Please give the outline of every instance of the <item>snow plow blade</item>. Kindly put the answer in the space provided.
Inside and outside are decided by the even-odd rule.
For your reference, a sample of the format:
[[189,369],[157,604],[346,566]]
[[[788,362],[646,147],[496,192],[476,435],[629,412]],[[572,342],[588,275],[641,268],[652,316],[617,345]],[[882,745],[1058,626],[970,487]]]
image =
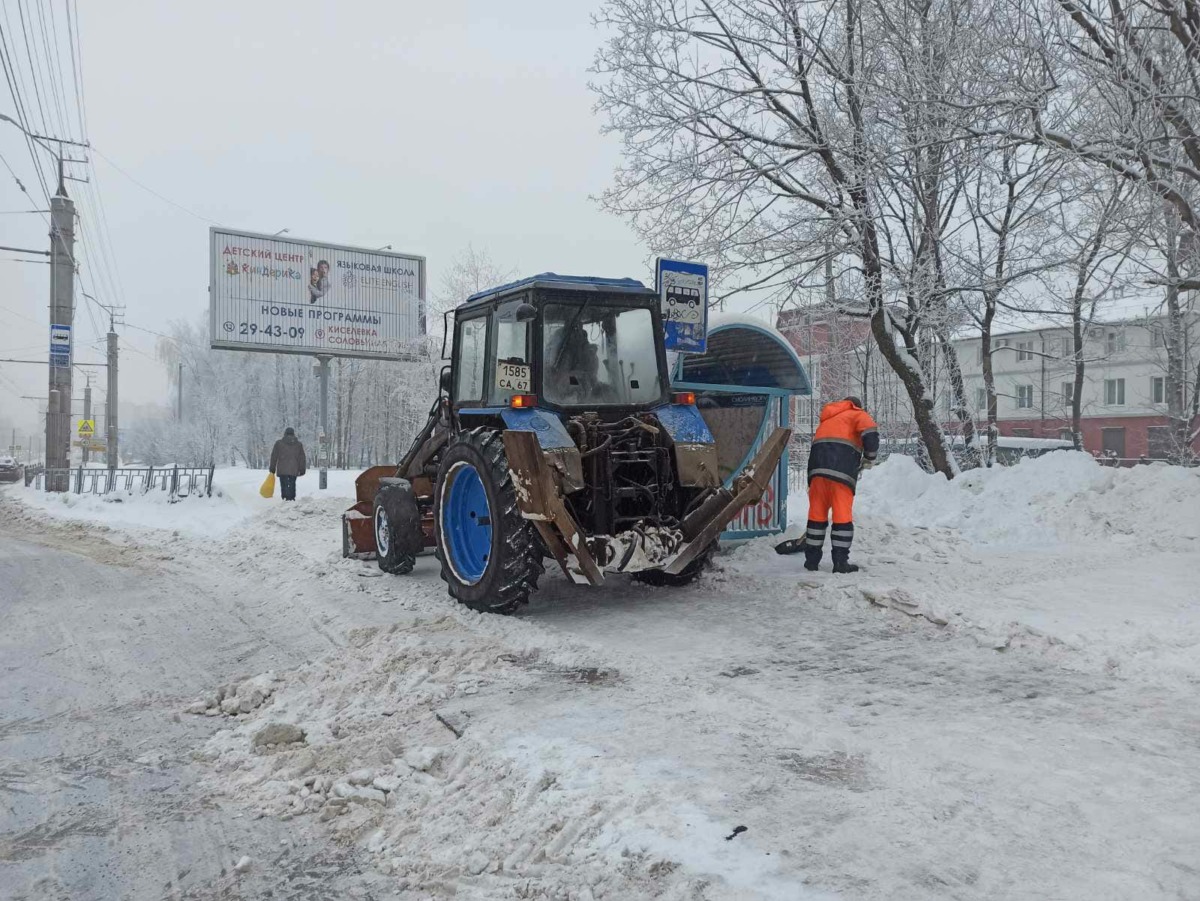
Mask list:
[[758,503],[774,476],[775,470],[792,434],[789,428],[776,428],[743,473],[735,479],[731,487],[721,489],[690,516],[684,520],[683,530],[689,544],[664,568],[668,574],[677,575],[708,547],[745,506]]
[[[519,509],[524,518],[534,523],[547,547],[568,577],[578,584],[603,585],[605,568],[623,572],[621,565],[613,562],[614,549],[629,532],[613,538],[595,538],[591,543],[565,506],[551,470],[533,433],[505,430],[502,436]],[[677,542],[685,542],[676,554],[665,559],[662,569],[669,574],[678,574],[711,545],[727,525],[745,506],[757,503],[769,485],[791,434],[790,429],[776,428],[750,464],[729,488],[723,488],[713,494],[681,523],[681,532],[673,530]],[[602,554],[599,562],[592,553]]]

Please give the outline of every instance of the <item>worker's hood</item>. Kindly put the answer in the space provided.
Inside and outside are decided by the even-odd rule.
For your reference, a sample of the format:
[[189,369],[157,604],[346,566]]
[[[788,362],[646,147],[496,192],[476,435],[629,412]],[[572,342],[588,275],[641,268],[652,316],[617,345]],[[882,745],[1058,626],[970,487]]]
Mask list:
[[855,405],[849,400],[840,400],[842,401],[831,402],[823,407],[820,416],[822,422],[853,409],[857,409]]

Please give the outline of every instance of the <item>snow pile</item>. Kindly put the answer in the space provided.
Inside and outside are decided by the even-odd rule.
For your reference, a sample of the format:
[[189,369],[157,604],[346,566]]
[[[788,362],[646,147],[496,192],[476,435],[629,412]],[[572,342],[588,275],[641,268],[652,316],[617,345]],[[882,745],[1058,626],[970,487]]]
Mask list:
[[280,680],[272,671],[264,674],[220,687],[195,701],[186,708],[185,712],[196,715],[215,716],[235,716],[256,710],[270,700],[276,689],[276,685]]
[[[444,893],[466,898],[515,897],[601,899],[698,898],[713,874],[686,873],[677,862],[646,850],[646,836],[663,834],[664,800],[630,787],[628,778],[592,765],[597,753],[562,739],[553,746],[514,737],[501,725],[473,713],[515,703],[546,680],[600,672],[566,649],[548,651],[527,641],[504,642],[455,615],[352,633],[352,648],[290,674],[274,694],[273,703],[211,738],[203,754],[215,767],[210,789],[253,807],[260,815],[283,818],[310,817],[328,825],[338,841],[362,843],[378,871],[393,875],[401,898],[425,898]],[[263,742],[265,717],[276,732],[290,724],[292,744]]]
[[[167,492],[160,490],[143,493],[114,492],[108,495],[49,493],[31,487],[10,491],[10,495],[32,509],[57,519],[100,523],[116,529],[175,532],[195,538],[220,538],[262,516],[276,514],[282,505],[277,488],[275,498],[264,498],[258,493],[267,471],[233,467],[216,469],[211,497],[191,496],[172,499]],[[354,481],[359,471],[333,471],[328,474],[329,490],[319,491],[317,474],[314,470],[297,482],[297,504],[309,499],[337,498],[337,507],[344,509],[354,498]]]
[[[1142,466],[1126,469],[1099,466],[1090,455],[1058,451],[1011,466],[968,471],[952,481],[922,472],[912,458],[896,455],[865,474],[860,482],[857,514],[886,519],[901,526],[952,529],[974,543],[1015,548],[1043,546],[1047,541],[1109,540],[1152,541],[1155,548],[1200,550],[1200,470],[1163,466]],[[800,505],[793,507],[793,522],[805,514]]]

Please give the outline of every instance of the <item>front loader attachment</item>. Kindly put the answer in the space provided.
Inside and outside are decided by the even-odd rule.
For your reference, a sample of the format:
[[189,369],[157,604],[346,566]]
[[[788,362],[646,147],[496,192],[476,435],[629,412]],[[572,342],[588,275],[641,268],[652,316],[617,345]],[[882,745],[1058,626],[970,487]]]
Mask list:
[[768,488],[791,435],[790,429],[777,428],[731,487],[718,490],[686,518],[677,530],[650,525],[611,536],[587,536],[566,508],[553,470],[546,462],[535,433],[505,430],[502,437],[521,515],[535,524],[546,546],[571,580],[579,584],[603,585],[605,570],[620,572],[659,569],[675,576],[704,552],[745,506],[757,503]]
[[603,572],[589,551],[584,534],[565,507],[552,470],[545,460],[535,432],[506,430],[502,436],[521,515],[535,524],[544,542],[565,573],[576,583],[598,585],[604,582]]

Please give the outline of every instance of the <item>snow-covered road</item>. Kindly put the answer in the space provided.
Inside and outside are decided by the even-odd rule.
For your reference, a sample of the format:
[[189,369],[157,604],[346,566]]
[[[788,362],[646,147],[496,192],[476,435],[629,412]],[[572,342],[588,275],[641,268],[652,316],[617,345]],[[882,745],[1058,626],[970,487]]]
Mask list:
[[851,587],[829,574],[809,576],[794,561],[765,561],[749,587],[743,574],[682,593],[650,592],[584,600],[576,588],[559,581],[533,604],[530,618],[604,645],[643,664],[618,714],[600,719],[569,703],[520,725],[547,741],[564,734],[641,762],[641,775],[665,797],[688,798],[715,816],[750,827],[744,839],[788,862],[781,869],[852,898],[1185,898],[1200,888],[1200,819],[1194,812],[1200,793],[1200,713],[1195,686],[1149,686],[1063,665],[1057,654],[1038,647],[1000,652],[981,645],[970,632],[955,633],[865,602],[862,587],[886,592],[892,579],[862,576]]
[[[240,809],[217,804],[198,785],[204,773],[190,761],[194,750],[212,730],[207,722],[179,715],[195,687],[233,674],[294,665],[341,642],[346,623],[339,608],[294,610],[288,597],[258,591],[255,599],[215,590],[183,568],[172,568],[170,546],[153,549],[111,545],[88,527],[14,524],[7,506],[0,513],[0,733],[0,898],[58,901],[242,898],[325,899],[332,897],[388,897],[369,886],[380,881],[353,848],[337,848],[322,836],[267,820],[253,820]],[[355,612],[360,621],[394,620],[374,605]],[[253,861],[243,874],[233,870],[244,855]]]
[[[373,565],[339,559],[336,521],[345,497],[304,497],[294,506],[256,500],[256,474],[225,473],[225,498],[141,507],[0,494],[0,529],[91,557],[47,570],[45,551],[10,541],[0,545],[0,572],[18,588],[1,613],[18,625],[0,646],[10,682],[0,689],[0,760],[21,779],[41,766],[34,787],[0,779],[0,798],[20,819],[0,826],[0,889],[14,872],[25,897],[42,897],[33,880],[94,868],[125,872],[140,895],[206,898],[207,884],[259,898],[265,870],[278,897],[306,897],[305,859],[328,880],[312,897],[357,890],[379,898],[966,899],[1170,899],[1200,897],[1200,614],[1197,473],[1110,472],[1064,459],[945,486],[887,464],[868,481],[856,554],[867,570],[850,578],[808,573],[761,541],[721,555],[719,568],[688,590],[652,589],[616,577],[602,591],[581,589],[552,574],[519,618],[482,617],[452,605],[429,557],[409,577],[381,577]],[[176,715],[196,696],[214,703],[218,686],[270,669],[277,690],[263,707],[234,717]],[[96,785],[117,801],[107,834],[57,830],[61,811],[89,805]],[[293,723],[307,733],[303,744],[254,749],[253,736],[268,723]],[[60,788],[58,758],[96,760],[78,788]],[[59,836],[36,854],[11,854],[29,831]],[[204,826],[159,815],[155,790]],[[246,875],[231,871],[241,853],[256,860]]]

